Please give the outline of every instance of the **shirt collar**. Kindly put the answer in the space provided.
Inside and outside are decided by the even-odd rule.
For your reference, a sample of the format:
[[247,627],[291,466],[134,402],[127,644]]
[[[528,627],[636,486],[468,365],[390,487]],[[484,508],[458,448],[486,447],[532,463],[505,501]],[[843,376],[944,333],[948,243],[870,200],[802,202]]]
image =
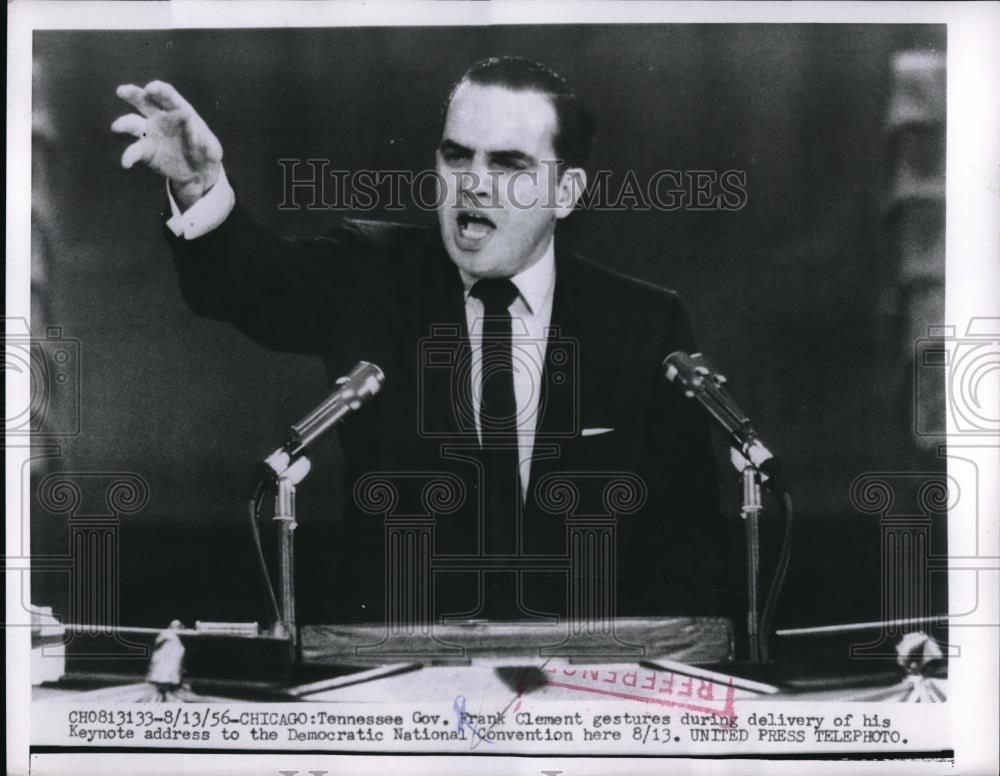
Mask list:
[[[554,240],[550,240],[547,249],[540,259],[531,266],[510,278],[519,291],[521,297],[532,315],[537,314],[547,297],[551,295],[554,287],[555,271]],[[464,297],[468,301],[469,293],[477,279],[461,272],[464,289]]]

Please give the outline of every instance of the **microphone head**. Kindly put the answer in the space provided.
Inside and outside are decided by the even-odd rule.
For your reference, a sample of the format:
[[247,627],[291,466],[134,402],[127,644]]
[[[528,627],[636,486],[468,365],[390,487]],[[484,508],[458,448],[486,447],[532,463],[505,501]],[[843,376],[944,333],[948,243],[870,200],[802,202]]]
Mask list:
[[291,427],[291,441],[300,450],[307,446],[324,433],[345,415],[358,409],[373,396],[379,392],[384,381],[384,373],[379,367],[369,362],[362,361],[357,363],[349,374],[336,380],[337,388],[328,398],[298,423]]
[[669,381],[677,383],[687,390],[698,386],[708,372],[707,368],[701,365],[698,360],[702,354],[691,355],[683,351],[675,351],[666,357],[663,362],[664,374]]
[[339,378],[336,383],[340,388],[339,392],[344,400],[348,402],[352,410],[360,408],[361,404],[379,392],[385,380],[384,372],[375,364],[361,360],[347,376]]

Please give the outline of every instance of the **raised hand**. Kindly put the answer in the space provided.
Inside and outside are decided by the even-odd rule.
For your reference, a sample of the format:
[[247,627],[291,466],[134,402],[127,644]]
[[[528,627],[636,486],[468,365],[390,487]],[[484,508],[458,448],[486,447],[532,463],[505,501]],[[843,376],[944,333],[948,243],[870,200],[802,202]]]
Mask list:
[[152,81],[143,88],[131,84],[119,86],[115,93],[139,112],[117,118],[111,126],[112,131],[137,138],[123,153],[121,163],[126,170],[140,162],[169,180],[173,194],[182,208],[187,209],[212,188],[222,172],[222,148],[220,142],[197,112],[171,85],[161,81]]

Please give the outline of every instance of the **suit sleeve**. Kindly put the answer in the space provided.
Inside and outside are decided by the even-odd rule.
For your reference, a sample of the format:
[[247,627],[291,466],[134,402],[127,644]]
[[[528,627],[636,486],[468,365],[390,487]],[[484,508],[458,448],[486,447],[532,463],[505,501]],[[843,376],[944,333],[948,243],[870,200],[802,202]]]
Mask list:
[[308,239],[281,238],[255,221],[238,201],[231,213],[219,227],[194,240],[181,239],[165,228],[177,270],[183,299],[196,314],[231,323],[258,343],[275,350],[312,354],[328,354],[331,333],[349,325],[352,308],[357,302],[362,245],[358,231],[347,221],[327,236]]

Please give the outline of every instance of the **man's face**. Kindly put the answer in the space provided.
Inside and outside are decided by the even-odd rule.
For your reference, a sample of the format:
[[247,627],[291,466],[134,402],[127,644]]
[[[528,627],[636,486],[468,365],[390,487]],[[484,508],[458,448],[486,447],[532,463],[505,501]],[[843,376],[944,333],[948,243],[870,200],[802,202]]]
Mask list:
[[557,220],[570,212],[557,205],[565,194],[556,178],[553,140],[558,118],[548,97],[534,91],[513,91],[503,87],[466,82],[459,87],[449,106],[442,138],[436,154],[436,165],[444,186],[438,216],[446,249],[454,264],[473,278],[512,276],[534,264],[545,253]]

